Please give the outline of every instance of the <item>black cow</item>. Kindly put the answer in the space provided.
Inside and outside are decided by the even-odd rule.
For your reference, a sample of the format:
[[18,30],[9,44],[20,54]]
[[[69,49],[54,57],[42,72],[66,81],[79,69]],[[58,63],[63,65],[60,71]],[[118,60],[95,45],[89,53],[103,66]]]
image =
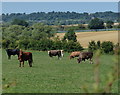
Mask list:
[[58,56],[58,60],[60,57],[63,57],[63,50],[50,50],[49,52],[48,50],[48,54],[50,57],[57,56]]
[[7,55],[8,55],[8,59],[11,59],[11,55],[18,55],[19,58],[19,51],[21,50],[17,49],[6,49]]
[[81,61],[85,61],[87,58],[87,60],[90,59],[90,64],[92,64],[92,60],[93,54],[92,52],[81,52],[78,59],[77,60],[79,64]]

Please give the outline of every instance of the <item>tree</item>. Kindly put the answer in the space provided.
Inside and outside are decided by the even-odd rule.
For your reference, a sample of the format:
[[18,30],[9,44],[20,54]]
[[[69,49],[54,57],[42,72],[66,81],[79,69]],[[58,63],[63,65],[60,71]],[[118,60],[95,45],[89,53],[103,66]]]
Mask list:
[[115,23],[112,21],[107,21],[106,24],[107,29],[108,28],[112,28],[114,26],[111,26]]
[[103,29],[104,27],[104,22],[101,20],[97,18],[93,18],[95,19],[92,19],[88,25],[88,28],[93,29]]
[[63,39],[66,40],[67,38],[68,41],[73,40],[71,41],[77,42],[77,38],[75,37],[77,37],[73,29],[69,29],[67,33],[65,35]]
[[89,51],[93,51],[92,52],[96,50],[97,50],[96,42],[95,41],[91,41],[90,43],[89,41],[89,46],[88,47]]
[[104,41],[103,43],[102,41],[101,48],[104,53],[113,53],[113,49],[114,45],[112,42],[108,41]]
[[70,52],[75,51],[79,51],[83,50],[83,48],[80,44],[79,42],[75,42],[71,40],[71,41],[66,42],[62,42],[64,43],[63,49],[64,47],[64,51]]
[[82,24],[78,24],[79,29],[85,29],[86,27]]
[[28,23],[24,20],[18,19],[14,19],[11,24],[14,25],[19,25],[27,27],[28,25]]

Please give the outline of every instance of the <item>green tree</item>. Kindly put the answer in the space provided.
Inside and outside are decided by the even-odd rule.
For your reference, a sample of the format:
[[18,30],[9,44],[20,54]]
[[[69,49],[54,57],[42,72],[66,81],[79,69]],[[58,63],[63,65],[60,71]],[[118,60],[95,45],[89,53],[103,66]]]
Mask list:
[[104,22],[101,20],[97,18],[93,18],[95,19],[92,19],[88,25],[88,28],[93,29],[103,29],[104,27]]
[[86,28],[85,25],[81,24],[78,24],[79,29],[85,29]]
[[89,42],[88,50],[93,52],[93,51],[97,50],[97,46],[95,41],[90,41],[92,42]]
[[77,38],[75,37],[77,37],[73,29],[69,29],[67,33],[65,33],[65,35],[63,39],[66,40],[67,38],[68,41],[73,40],[71,41],[77,42]]
[[70,52],[75,51],[79,51],[83,50],[83,48],[80,44],[79,42],[75,42],[72,40],[71,40],[67,42],[64,42],[64,46],[62,47],[64,47],[64,51]]
[[108,28],[112,28],[114,23],[113,21],[107,21],[106,24],[107,29]]
[[14,25],[19,25],[27,27],[29,24],[24,20],[18,19],[14,19],[11,24]]
[[113,49],[114,45],[112,42],[108,41],[104,41],[103,43],[102,41],[101,48],[104,53],[113,53]]

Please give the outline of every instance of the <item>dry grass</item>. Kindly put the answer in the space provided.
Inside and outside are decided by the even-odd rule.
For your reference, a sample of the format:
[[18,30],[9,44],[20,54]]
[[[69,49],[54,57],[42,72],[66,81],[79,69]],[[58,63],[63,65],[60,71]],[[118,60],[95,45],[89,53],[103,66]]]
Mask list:
[[[104,41],[112,41],[113,43],[117,43],[118,41],[118,31],[102,31],[98,32],[76,32],[78,42],[80,42],[82,46],[86,48],[91,40],[97,41],[100,40],[101,42]],[[64,38],[62,37],[66,34],[64,33],[57,33],[57,37],[58,35],[60,38]]]

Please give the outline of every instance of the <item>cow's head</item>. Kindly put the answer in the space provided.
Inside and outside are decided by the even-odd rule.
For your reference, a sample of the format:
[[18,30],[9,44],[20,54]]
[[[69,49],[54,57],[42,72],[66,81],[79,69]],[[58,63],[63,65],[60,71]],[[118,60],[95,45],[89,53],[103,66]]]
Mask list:
[[75,58],[73,56],[69,56],[69,59]]
[[64,56],[63,51],[64,50],[60,50],[61,52],[61,56],[63,57]]
[[48,56],[50,53],[50,51],[48,51]]

